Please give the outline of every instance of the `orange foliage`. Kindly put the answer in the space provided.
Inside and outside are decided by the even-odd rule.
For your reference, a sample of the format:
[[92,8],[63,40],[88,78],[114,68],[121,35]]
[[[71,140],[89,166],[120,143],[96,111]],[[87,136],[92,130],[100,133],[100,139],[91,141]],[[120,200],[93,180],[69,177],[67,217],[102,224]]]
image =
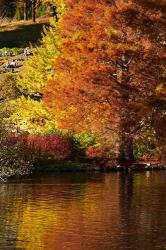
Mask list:
[[87,157],[92,159],[95,158],[102,158],[103,157],[103,153],[101,149],[100,148],[96,148],[92,146],[88,148],[87,147],[86,153]]
[[164,101],[160,102],[161,93],[156,94],[156,89],[158,85],[165,82],[164,68],[166,63],[166,54],[164,46],[160,41],[165,38],[165,12],[161,13],[161,7],[157,0],[151,5],[142,1],[132,1],[83,0],[78,1],[74,0],[67,0],[68,10],[61,24],[61,31],[62,42],[61,49],[62,53],[55,63],[56,76],[54,81],[49,82],[45,90],[45,94],[44,99],[51,112],[55,113],[58,121],[61,126],[78,130],[84,128],[93,132],[99,131],[103,131],[109,135],[115,130],[119,133],[120,145],[120,156],[124,161],[132,160],[132,145],[134,136],[139,129],[146,124],[153,124],[153,119],[159,106],[162,111]]

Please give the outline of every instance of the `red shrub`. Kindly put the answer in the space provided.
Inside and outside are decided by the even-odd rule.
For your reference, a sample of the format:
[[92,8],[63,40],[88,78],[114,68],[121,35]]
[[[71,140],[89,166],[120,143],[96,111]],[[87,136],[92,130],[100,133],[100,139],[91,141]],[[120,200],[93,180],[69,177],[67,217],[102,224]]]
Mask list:
[[30,135],[32,136],[25,135],[21,135],[9,134],[4,137],[3,140],[4,145],[5,145],[14,150],[13,153],[15,150],[20,153],[19,154],[27,156],[25,157],[27,158],[32,159],[42,160],[50,158],[51,159],[65,159],[69,157],[72,151],[71,148],[72,148],[68,140],[59,135]]
[[28,138],[28,148],[37,153],[40,153],[42,157],[43,156],[48,158],[59,159],[64,159],[69,157],[71,153],[71,146],[69,142],[66,138],[62,138],[61,136],[57,135],[33,135]]

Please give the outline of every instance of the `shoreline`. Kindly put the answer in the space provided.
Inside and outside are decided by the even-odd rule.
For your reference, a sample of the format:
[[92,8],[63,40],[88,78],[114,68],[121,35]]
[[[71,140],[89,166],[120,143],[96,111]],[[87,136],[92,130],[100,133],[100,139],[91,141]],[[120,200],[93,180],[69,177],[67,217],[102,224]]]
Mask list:
[[86,163],[70,162],[62,163],[58,163],[46,164],[42,164],[35,167],[33,166],[28,167],[26,166],[22,166],[19,168],[13,168],[9,167],[9,168],[5,167],[5,168],[1,167],[0,174],[0,183],[6,183],[9,179],[16,178],[23,178],[23,177],[32,175],[50,173],[68,173],[73,172],[71,173],[92,172],[106,173],[115,172],[123,172],[127,173],[132,172],[136,172],[157,171],[161,171],[166,170],[166,164],[155,164],[149,165],[142,163],[136,163],[128,167],[124,166],[117,165],[113,166],[103,166],[92,163]]
[[158,170],[156,171],[162,170],[166,170],[166,165],[155,165],[147,166],[143,164],[139,164],[128,166],[130,167],[120,166],[120,165],[108,167],[106,166],[101,166],[90,164],[72,164],[74,165],[57,166],[53,165],[47,166],[43,166],[35,168],[33,172],[35,173],[40,172],[40,173],[45,172],[119,172],[140,171],[149,171]]

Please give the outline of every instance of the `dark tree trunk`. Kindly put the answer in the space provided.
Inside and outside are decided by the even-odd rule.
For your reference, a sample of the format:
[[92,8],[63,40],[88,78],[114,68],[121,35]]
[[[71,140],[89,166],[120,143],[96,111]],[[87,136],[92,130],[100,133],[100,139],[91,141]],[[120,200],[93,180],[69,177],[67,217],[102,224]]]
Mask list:
[[[133,114],[130,111],[127,106],[127,104],[125,108],[125,104],[124,102],[124,107],[121,108],[120,115],[120,122],[119,133],[120,131],[119,138],[120,142],[119,143],[119,161],[121,165],[127,166],[131,165],[134,161],[133,146],[133,127],[131,126],[132,122],[132,118]],[[127,102],[128,104],[128,99]]]
[[38,1],[34,0],[32,2],[32,21],[35,22],[36,22],[36,6],[37,2]]
[[126,62],[126,59],[124,54],[121,58],[121,63],[120,63],[118,68],[117,69],[117,81],[121,84],[122,88],[121,91],[121,95],[120,114],[120,122],[119,131],[120,135],[119,137],[120,141],[119,146],[119,155],[118,159],[120,164],[126,166],[126,167],[132,164],[134,160],[133,149],[133,134],[132,129],[133,119],[133,115],[130,109],[130,104],[129,106],[130,100],[130,93],[129,88],[130,86],[128,80],[129,62]]
[[134,162],[133,147],[133,137],[131,135],[124,131],[120,138],[119,153],[119,162],[120,164],[125,166],[129,166]]
[[52,7],[53,12],[53,16],[55,19],[57,23],[58,21],[58,16],[57,7],[55,6]]

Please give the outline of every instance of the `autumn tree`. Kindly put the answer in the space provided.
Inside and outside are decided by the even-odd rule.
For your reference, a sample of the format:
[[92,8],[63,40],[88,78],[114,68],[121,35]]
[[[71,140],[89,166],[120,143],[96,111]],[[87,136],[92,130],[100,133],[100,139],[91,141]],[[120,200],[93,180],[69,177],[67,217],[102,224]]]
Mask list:
[[61,23],[61,37],[62,41],[61,50],[61,56],[55,61],[55,80],[49,82],[45,90],[45,102],[50,109],[52,113],[56,114],[56,118],[59,122],[59,126],[74,130],[87,130],[104,134],[110,137],[116,132],[118,141],[119,149],[118,159],[122,164],[129,165],[134,161],[133,150],[133,142],[137,133],[143,127],[153,127],[157,135],[159,130],[163,136],[164,127],[166,102],[165,88],[166,70],[166,62],[165,43],[166,39],[165,26],[165,2],[161,1],[119,0],[115,1],[99,0],[66,0],[67,4],[68,10]]

